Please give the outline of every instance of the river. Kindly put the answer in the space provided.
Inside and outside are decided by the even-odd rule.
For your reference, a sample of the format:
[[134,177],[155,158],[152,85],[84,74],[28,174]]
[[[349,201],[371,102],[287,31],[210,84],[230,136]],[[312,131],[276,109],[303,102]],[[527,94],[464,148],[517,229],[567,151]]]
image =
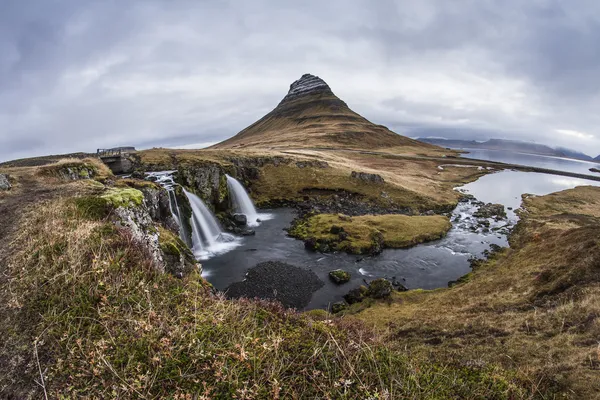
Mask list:
[[[499,222],[489,218],[490,228],[482,227],[472,215],[476,208],[471,202],[459,204],[452,214],[453,227],[445,238],[406,249],[386,249],[379,256],[365,257],[342,253],[332,254],[322,254],[306,250],[302,241],[287,237],[285,230],[296,216],[294,210],[288,209],[264,210],[260,211],[272,214],[274,218],[256,227],[256,236],[244,238],[240,246],[230,252],[218,255],[202,262],[205,278],[218,289],[223,290],[233,283],[243,280],[248,269],[263,261],[281,261],[309,269],[316,273],[325,285],[314,294],[307,309],[327,308],[329,304],[340,300],[350,289],[370,280],[381,277],[390,279],[394,277],[410,289],[430,289],[446,287],[449,281],[455,280],[470,271],[469,258],[481,258],[490,245],[508,246],[507,235],[517,221],[515,210],[520,206],[522,193],[543,195],[581,185],[600,185],[599,182],[542,174],[511,171],[502,171],[487,175],[459,189],[486,203],[500,203],[513,210],[507,210],[508,219]],[[352,278],[349,283],[339,286],[329,281],[328,272],[339,267],[351,273]],[[579,162],[566,160],[546,160],[544,156],[538,163],[554,162],[565,166],[567,162],[574,171],[579,166]],[[529,155],[518,155],[509,162],[528,165],[534,159]]]

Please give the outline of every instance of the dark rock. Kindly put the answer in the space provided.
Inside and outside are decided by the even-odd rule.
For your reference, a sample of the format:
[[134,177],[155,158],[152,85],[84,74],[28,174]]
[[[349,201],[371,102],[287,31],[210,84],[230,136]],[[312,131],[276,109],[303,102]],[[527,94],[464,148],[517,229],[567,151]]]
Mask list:
[[589,171],[596,173],[600,173],[600,169],[596,168],[590,168]]
[[393,290],[392,283],[386,279],[382,278],[373,280],[369,284],[368,290],[366,295],[375,299],[380,299],[385,298],[390,296]]
[[358,179],[368,183],[377,184],[382,184],[385,182],[384,180],[380,175],[376,174],[361,172],[352,171],[351,176],[354,179]]
[[342,233],[340,232],[344,232],[344,228],[336,225],[332,225],[330,229],[330,233],[336,235]]
[[375,255],[379,254],[383,251],[384,245],[384,239],[383,234],[379,231],[374,231],[371,235],[372,247],[371,247],[369,252],[373,255]]
[[[131,178],[138,179],[144,179],[146,178],[144,172],[139,170],[136,170],[131,173]],[[154,177],[156,181],[156,179],[154,176],[153,179]]]
[[345,283],[349,281],[351,277],[349,273],[340,269],[338,269],[329,272],[329,277],[333,282],[337,284],[341,284]]
[[366,287],[362,285],[359,287],[351,290],[345,295],[344,296],[345,301],[349,304],[354,304],[363,301],[368,291],[367,287]]
[[478,218],[490,218],[494,217],[501,218],[507,218],[506,212],[504,206],[500,204],[495,204],[489,203],[480,206],[479,208],[473,215]]
[[[395,290],[402,292],[410,290],[407,288],[394,277],[393,277],[391,282],[393,287],[395,288]],[[403,279],[405,280],[404,277]]]
[[246,226],[248,221],[247,220],[247,216],[244,214],[233,214],[232,217],[233,222],[237,225],[240,226]]
[[259,264],[249,270],[244,281],[235,283],[229,286],[226,290],[226,295],[230,298],[240,298],[238,297],[269,299],[280,301],[284,306],[294,308],[302,309],[308,305],[313,293],[323,286],[324,284],[315,273],[306,269],[281,262],[273,261],[267,261]]
[[295,165],[299,168],[305,168],[309,167],[316,168],[328,168],[329,166],[328,162],[322,161],[297,161]]
[[331,312],[334,314],[338,313],[346,309],[347,309],[348,305],[349,304],[344,301],[340,301],[340,302],[333,303],[331,306]]

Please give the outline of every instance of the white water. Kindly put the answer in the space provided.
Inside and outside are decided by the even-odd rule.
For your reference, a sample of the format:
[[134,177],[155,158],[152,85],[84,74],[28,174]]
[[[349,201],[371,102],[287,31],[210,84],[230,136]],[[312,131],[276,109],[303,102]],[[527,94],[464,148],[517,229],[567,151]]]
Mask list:
[[172,174],[176,171],[163,171],[161,172],[153,172],[146,174],[150,177],[155,178],[155,182],[167,190],[169,201],[169,207],[173,217],[179,226],[180,237],[192,247],[192,251],[197,259],[204,260],[216,255],[224,253],[241,244],[241,240],[227,233],[224,233],[216,219],[211,212],[198,196],[189,192],[182,188],[184,193],[188,199],[192,210],[192,216],[190,220],[190,224],[192,228],[192,243],[189,243],[189,237],[181,220],[181,213],[175,193],[175,184]]
[[253,227],[258,226],[260,221],[271,219],[273,215],[267,214],[261,214],[257,213],[256,209],[251,199],[242,184],[236,179],[228,175],[226,175],[228,187],[232,202],[232,206],[236,212],[247,216],[248,226]]
[[212,256],[226,252],[239,245],[240,241],[230,234],[223,232],[218,222],[209,209],[199,197],[192,193],[182,188],[191,205],[192,211],[191,226],[192,224],[192,250],[195,256],[200,259],[206,259]]

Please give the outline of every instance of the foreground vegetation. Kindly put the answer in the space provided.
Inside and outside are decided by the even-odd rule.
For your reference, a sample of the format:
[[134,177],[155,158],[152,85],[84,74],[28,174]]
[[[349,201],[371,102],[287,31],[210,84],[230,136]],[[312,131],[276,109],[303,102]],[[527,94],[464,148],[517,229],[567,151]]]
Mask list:
[[343,251],[354,254],[376,253],[385,248],[405,248],[421,243],[442,238],[451,229],[451,223],[447,217],[437,215],[431,216],[409,216],[396,214],[386,215],[369,215],[348,217],[344,215],[316,214],[296,221],[289,231],[291,236],[304,240],[308,246],[323,252],[334,251]]
[[557,397],[578,399],[597,398],[600,393],[600,354],[598,344],[600,333],[600,302],[600,188],[581,187],[542,197],[525,196],[523,218],[511,238],[511,246],[478,267],[453,288],[430,291],[412,291],[395,294],[391,302],[378,303],[371,300],[354,306],[351,313],[380,331],[391,343],[411,349],[411,353],[446,363],[456,363],[481,366],[500,365],[504,368],[516,370],[519,376],[526,377],[533,393],[548,391],[555,393]]
[[[322,310],[303,314],[274,304],[255,300],[226,300],[194,271],[180,279],[156,269],[146,248],[135,241],[127,230],[117,227],[108,216],[90,210],[90,199],[95,196],[115,206],[122,205],[120,201],[113,202],[115,192],[86,182],[59,183],[57,195],[22,211],[0,281],[0,359],[4,367],[0,376],[0,397],[29,398],[191,398],[349,398],[505,398],[530,396],[529,390],[513,372],[488,365],[483,368],[432,361],[384,341],[382,337],[356,320],[334,318]],[[136,196],[132,195],[127,207],[137,207]]]

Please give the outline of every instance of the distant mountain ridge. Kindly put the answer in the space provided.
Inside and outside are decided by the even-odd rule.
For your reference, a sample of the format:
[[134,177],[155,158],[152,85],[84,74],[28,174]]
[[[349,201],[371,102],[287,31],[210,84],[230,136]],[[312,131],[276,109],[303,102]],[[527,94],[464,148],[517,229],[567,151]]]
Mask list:
[[[588,155],[578,151],[562,147],[553,148],[545,145],[534,143],[515,140],[493,139],[483,142],[474,141],[437,138],[418,138],[417,140],[427,143],[449,148],[458,149],[468,148],[475,149],[501,150],[548,156],[560,157],[588,161],[593,161],[594,159]],[[600,155],[595,159],[600,161]]]
[[410,148],[417,152],[442,151],[438,147],[403,136],[393,132],[384,126],[375,124],[350,109],[347,104],[336,96],[326,82],[317,76],[305,73],[301,78],[292,83],[287,94],[273,110],[231,138],[212,146],[212,148],[238,148],[333,147],[359,149],[398,148]]

